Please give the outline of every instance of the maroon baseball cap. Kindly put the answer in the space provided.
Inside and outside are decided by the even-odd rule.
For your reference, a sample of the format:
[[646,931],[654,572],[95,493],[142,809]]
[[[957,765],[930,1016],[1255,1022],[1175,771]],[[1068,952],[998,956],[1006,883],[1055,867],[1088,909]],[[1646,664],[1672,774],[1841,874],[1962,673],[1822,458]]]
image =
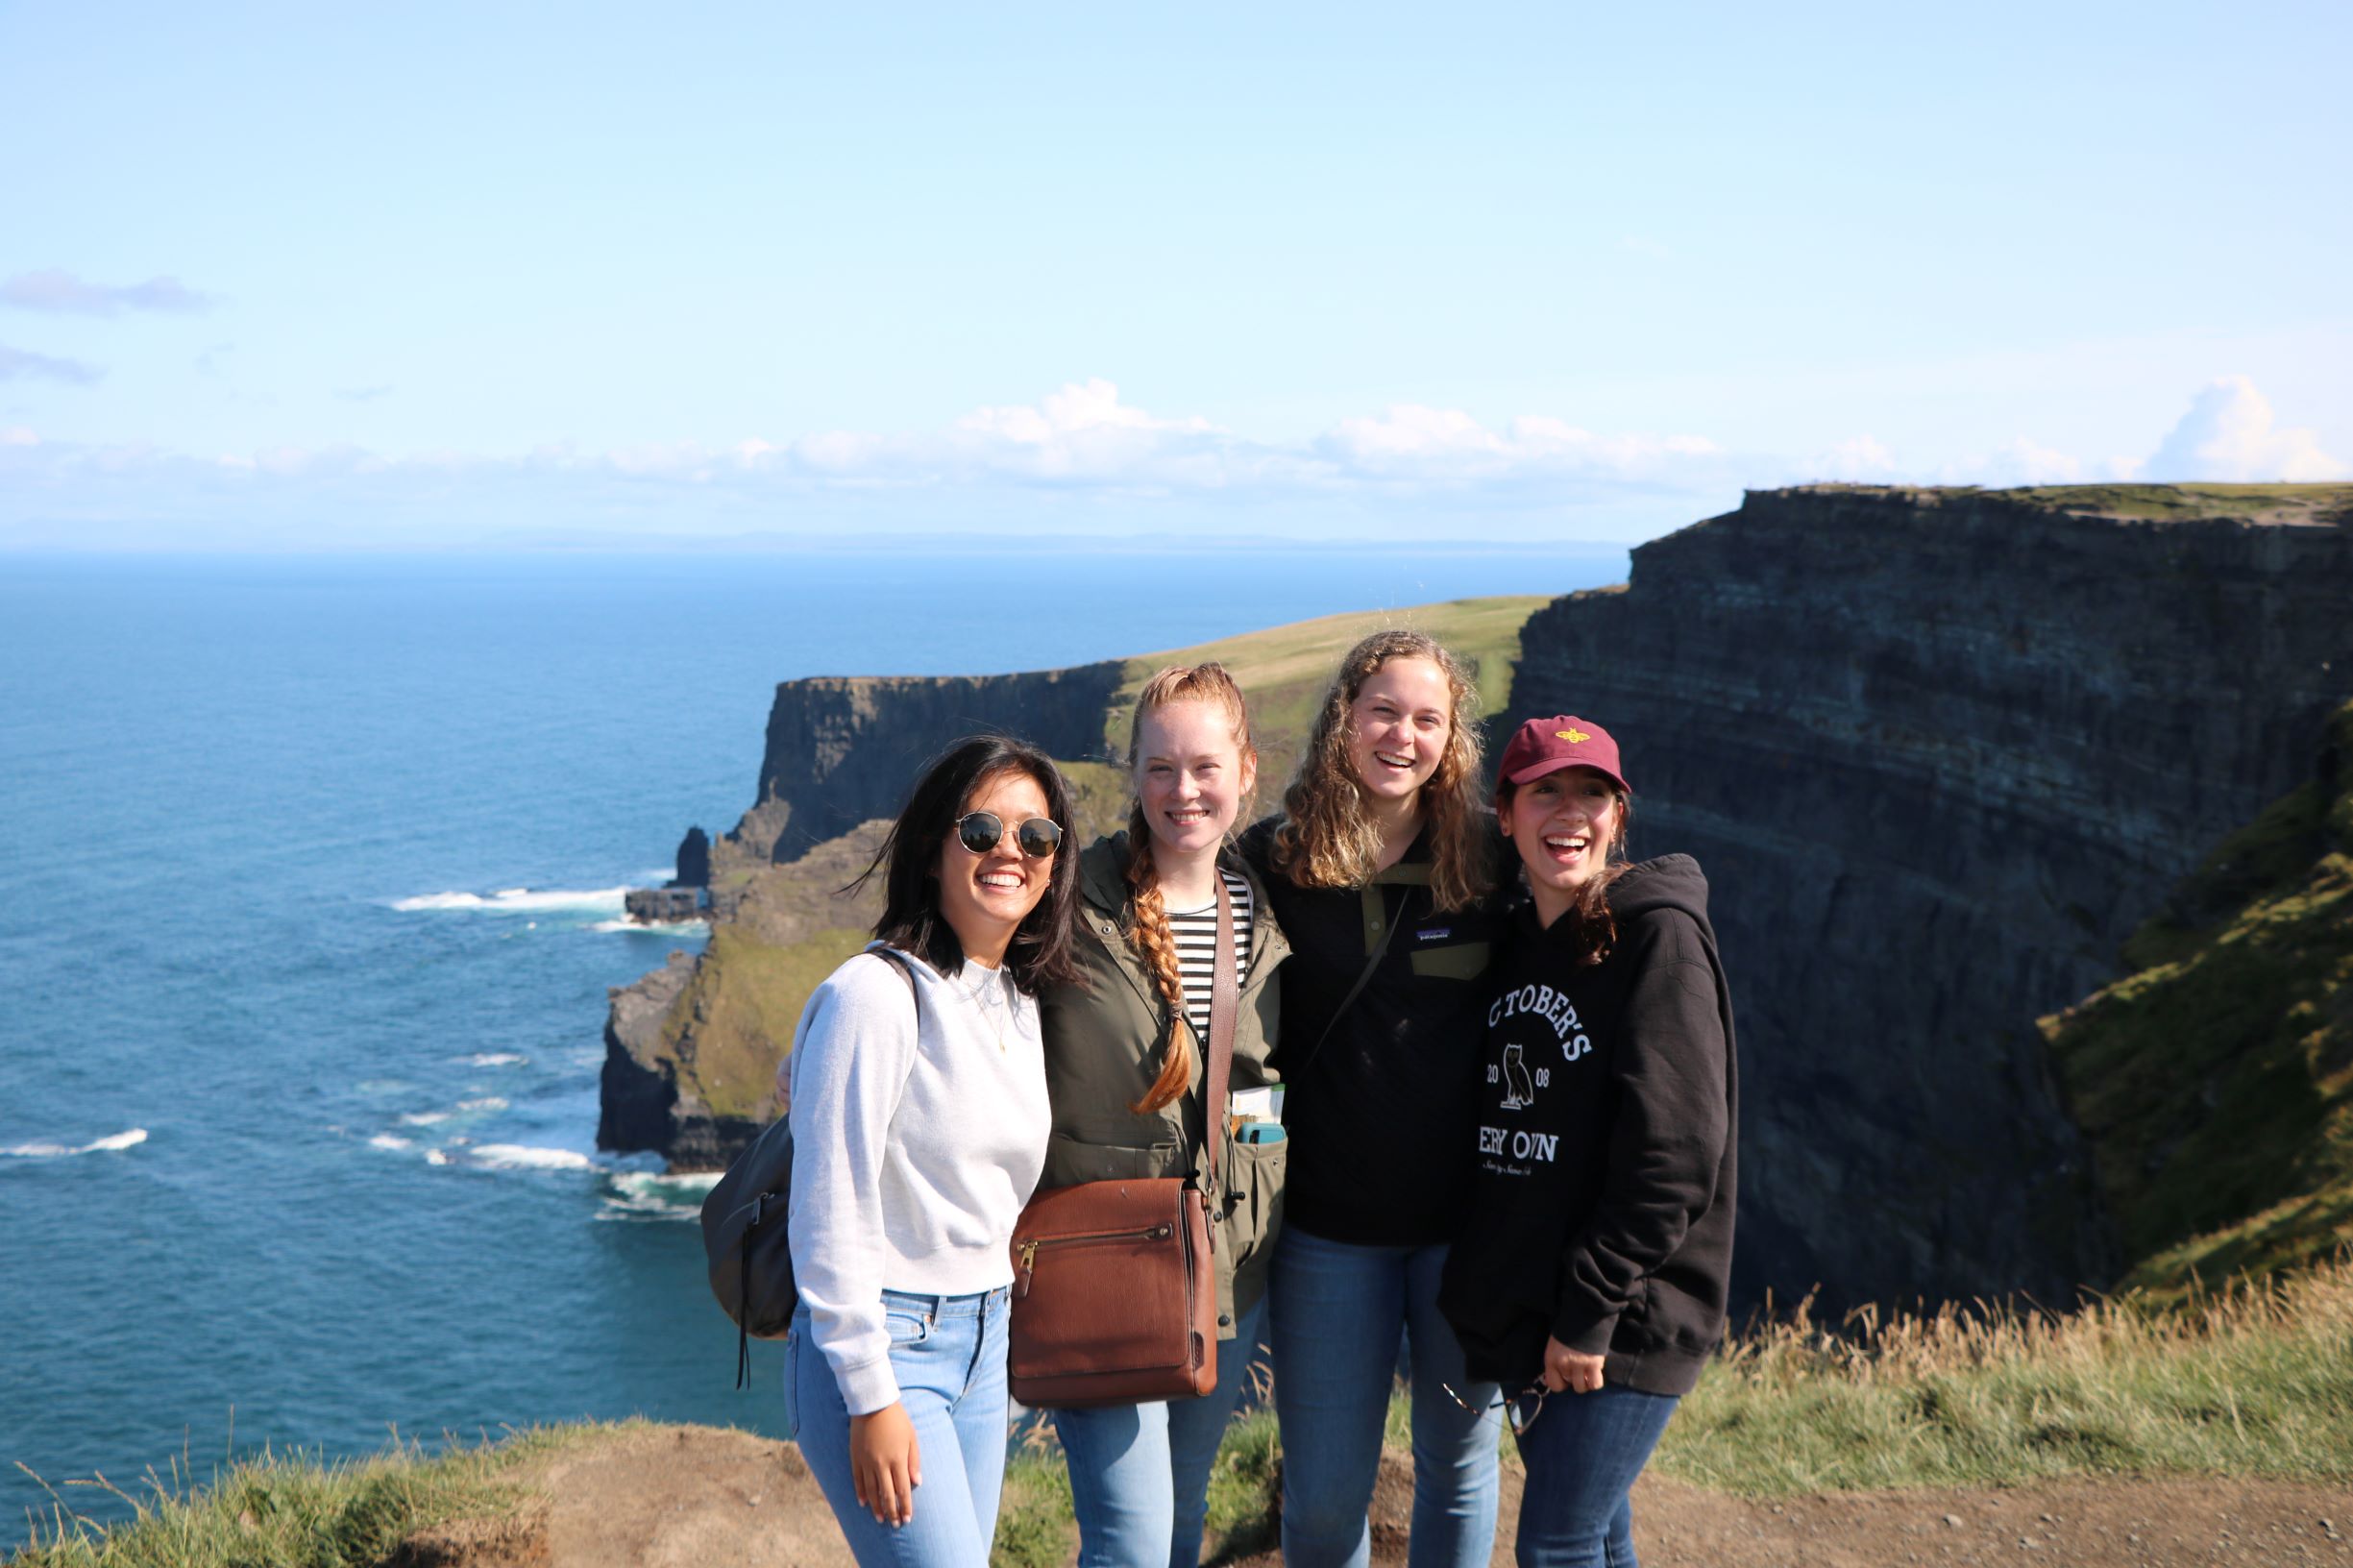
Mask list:
[[1577,766],[1590,767],[1604,772],[1629,794],[1632,793],[1622,772],[1618,745],[1600,725],[1570,715],[1528,720],[1518,728],[1506,747],[1498,767],[1498,778],[1518,787],[1554,772]]

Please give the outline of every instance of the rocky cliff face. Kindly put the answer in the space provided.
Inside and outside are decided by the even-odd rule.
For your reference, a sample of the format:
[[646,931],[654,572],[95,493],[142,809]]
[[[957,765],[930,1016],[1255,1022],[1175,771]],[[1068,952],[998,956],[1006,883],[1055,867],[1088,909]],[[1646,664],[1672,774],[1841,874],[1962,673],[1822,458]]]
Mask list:
[[1823,487],[1751,495],[1741,509],[1637,549],[1628,590],[1570,596],[1528,623],[1513,713],[1574,713],[1605,723],[1621,742],[1636,795],[1635,853],[1693,852],[1706,869],[1741,1027],[1744,1112],[1739,1296],[1784,1298],[1821,1281],[1839,1298],[1956,1296],[2024,1287],[2060,1302],[2114,1266],[2080,1139],[2063,1110],[2034,1021],[2112,978],[2120,943],[2210,847],[2299,780],[2323,718],[2353,690],[2353,527],[2336,523],[2141,522],[2071,515],[1997,493]]
[[1020,735],[1058,757],[1085,761],[1102,753],[1104,715],[1122,679],[1123,664],[1115,660],[1061,670],[972,677],[818,677],[780,684],[768,724],[757,803],[723,843],[736,859],[785,863],[874,817],[893,815],[922,762],[954,737],[996,729]]

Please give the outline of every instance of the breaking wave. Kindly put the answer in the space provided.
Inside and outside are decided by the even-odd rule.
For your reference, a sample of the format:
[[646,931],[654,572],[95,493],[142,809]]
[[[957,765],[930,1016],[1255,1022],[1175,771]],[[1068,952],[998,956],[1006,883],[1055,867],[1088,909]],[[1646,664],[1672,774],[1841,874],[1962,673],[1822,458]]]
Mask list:
[[495,1143],[478,1145],[471,1151],[471,1163],[495,1169],[588,1170],[598,1168],[592,1156],[569,1149],[511,1144]]
[[624,1172],[611,1174],[597,1219],[603,1220],[686,1220],[699,1218],[702,1200],[721,1176],[717,1172],[674,1176],[651,1172]]
[[62,1158],[94,1153],[125,1150],[147,1140],[149,1134],[145,1128],[134,1128],[77,1146],[70,1146],[48,1142],[31,1142],[0,1147],[0,1157],[30,1159]]
[[563,910],[617,913],[624,907],[626,886],[589,890],[537,890],[516,887],[484,894],[466,892],[443,892],[395,900],[390,907],[401,912],[461,911],[493,914],[539,913]]

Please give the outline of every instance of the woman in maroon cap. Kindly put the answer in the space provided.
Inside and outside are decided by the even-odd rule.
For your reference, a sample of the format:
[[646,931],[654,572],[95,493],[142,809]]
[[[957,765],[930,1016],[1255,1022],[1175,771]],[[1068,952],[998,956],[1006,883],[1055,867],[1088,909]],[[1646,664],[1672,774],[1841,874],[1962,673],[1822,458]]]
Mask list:
[[1523,723],[1498,768],[1497,815],[1524,869],[1529,893],[1488,982],[1485,1044],[1470,1216],[1446,1263],[1438,1303],[1460,1339],[1471,1377],[1502,1382],[1528,1476],[1517,1531],[1522,1565],[1634,1564],[1628,1494],[1681,1396],[1691,1388],[1723,1333],[1734,1218],[1736,1077],[1730,1005],[1697,862],[1681,854],[1630,864],[1625,850],[1632,805],[1615,742],[1592,722],[1566,715]]

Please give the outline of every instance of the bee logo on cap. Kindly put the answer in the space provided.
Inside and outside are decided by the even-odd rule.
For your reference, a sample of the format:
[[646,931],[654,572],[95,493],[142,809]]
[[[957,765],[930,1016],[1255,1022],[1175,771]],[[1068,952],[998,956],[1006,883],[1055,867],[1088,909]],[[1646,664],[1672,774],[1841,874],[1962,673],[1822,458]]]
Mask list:
[[1573,728],[1555,732],[1556,738],[1575,744],[1581,743],[1591,738],[1589,733]]

